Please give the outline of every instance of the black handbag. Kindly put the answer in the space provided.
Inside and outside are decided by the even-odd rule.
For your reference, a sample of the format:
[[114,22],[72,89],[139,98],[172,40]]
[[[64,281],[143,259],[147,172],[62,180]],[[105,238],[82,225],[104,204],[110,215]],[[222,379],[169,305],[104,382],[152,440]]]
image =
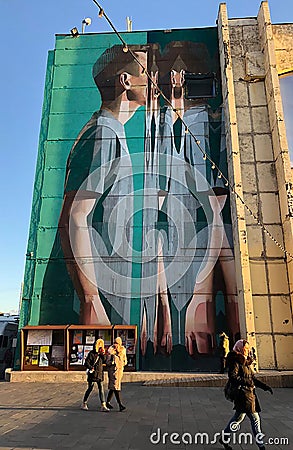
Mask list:
[[239,388],[234,386],[233,385],[230,380],[228,380],[224,388],[224,392],[225,398],[229,401],[234,402],[234,400],[235,400],[239,390]]

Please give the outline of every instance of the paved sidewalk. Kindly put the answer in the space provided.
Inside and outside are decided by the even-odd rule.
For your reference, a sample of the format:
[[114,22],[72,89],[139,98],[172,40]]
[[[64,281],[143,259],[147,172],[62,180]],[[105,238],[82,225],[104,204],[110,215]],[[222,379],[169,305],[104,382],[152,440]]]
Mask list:
[[[164,387],[144,386],[140,383],[123,383],[122,388],[122,399],[127,408],[123,413],[118,412],[114,398],[112,402],[115,409],[108,413],[98,411],[99,406],[97,390],[93,392],[89,400],[89,411],[80,410],[81,399],[86,387],[86,383],[9,383],[1,382],[0,387],[0,449],[72,449],[76,450],[93,449],[97,450],[110,449],[147,450],[151,449],[170,450],[194,449],[199,450],[218,450],[222,448],[219,444],[194,444],[194,434],[200,432],[207,432],[210,438],[224,426],[232,413],[232,404],[225,401],[222,387]],[[293,388],[275,388],[273,396],[258,389],[259,397],[263,410],[262,415],[263,431],[266,435],[265,439],[285,437],[289,439],[289,445],[267,445],[266,449],[293,449]],[[193,439],[193,443],[184,445],[182,441],[182,433],[189,433]],[[235,444],[232,449],[239,450],[258,448],[254,445]],[[248,419],[247,418],[241,428],[242,433],[250,431]],[[172,439],[182,442],[179,444],[171,444],[170,433],[180,433]],[[154,440],[159,442],[155,445],[150,442],[150,435],[155,432]],[[167,444],[163,444],[162,433],[169,433],[165,437]],[[161,429],[161,438],[159,438],[157,429]],[[185,441],[190,438],[185,434]]]

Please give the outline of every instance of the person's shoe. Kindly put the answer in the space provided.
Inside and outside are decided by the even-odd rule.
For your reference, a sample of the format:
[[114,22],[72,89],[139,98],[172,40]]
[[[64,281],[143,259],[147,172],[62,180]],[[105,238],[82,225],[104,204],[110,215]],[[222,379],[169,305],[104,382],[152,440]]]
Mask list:
[[106,402],[106,405],[109,410],[114,408],[113,407],[109,402],[108,402]]
[[126,408],[126,407],[121,404],[119,407],[120,412],[124,411]]
[[220,437],[219,442],[222,446],[223,446],[225,450],[233,450],[231,446],[227,443],[224,443],[222,439]]
[[86,402],[83,402],[81,406],[81,409],[84,410],[88,410],[88,406]]
[[106,405],[102,405],[101,407],[101,411],[104,412],[109,412],[110,410]]

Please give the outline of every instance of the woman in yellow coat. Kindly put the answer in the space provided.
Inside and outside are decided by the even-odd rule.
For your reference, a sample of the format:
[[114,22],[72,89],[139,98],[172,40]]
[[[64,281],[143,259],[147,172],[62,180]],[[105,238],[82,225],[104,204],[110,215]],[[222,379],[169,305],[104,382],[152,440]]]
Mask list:
[[110,409],[114,409],[110,402],[114,394],[116,398],[117,402],[119,406],[119,410],[122,411],[126,409],[126,407],[122,405],[120,396],[121,386],[121,382],[123,375],[124,367],[127,363],[126,350],[122,343],[122,339],[119,337],[117,337],[114,342],[114,343],[108,350],[107,367],[108,365],[108,380],[109,378],[108,389],[109,389],[106,406]]

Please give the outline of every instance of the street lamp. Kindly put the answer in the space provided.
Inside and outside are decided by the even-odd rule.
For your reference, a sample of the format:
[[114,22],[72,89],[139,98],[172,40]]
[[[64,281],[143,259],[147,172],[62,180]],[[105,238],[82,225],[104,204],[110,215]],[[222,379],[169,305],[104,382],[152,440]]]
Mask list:
[[85,29],[85,27],[91,25],[91,18],[85,18],[84,20],[83,18],[82,25],[82,34],[84,33]]

